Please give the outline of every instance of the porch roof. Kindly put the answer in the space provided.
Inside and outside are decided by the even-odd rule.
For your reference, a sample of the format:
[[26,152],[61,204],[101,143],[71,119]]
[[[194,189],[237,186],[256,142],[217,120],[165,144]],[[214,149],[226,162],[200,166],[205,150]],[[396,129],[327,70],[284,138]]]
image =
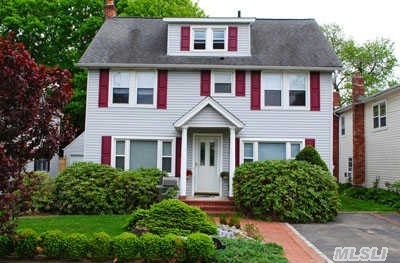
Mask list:
[[174,127],[177,128],[181,128],[189,124],[190,121],[207,107],[209,106],[212,108],[230,123],[237,129],[242,129],[245,125],[243,122],[219,103],[211,97],[206,97],[190,110],[186,113],[174,123]]

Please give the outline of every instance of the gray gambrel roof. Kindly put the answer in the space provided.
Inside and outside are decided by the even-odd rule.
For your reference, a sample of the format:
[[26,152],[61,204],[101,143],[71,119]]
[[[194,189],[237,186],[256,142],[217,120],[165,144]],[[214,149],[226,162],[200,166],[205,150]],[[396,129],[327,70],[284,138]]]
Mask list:
[[167,23],[160,18],[121,18],[117,17],[105,21],[79,62],[78,66],[91,68],[114,67],[175,67],[189,67],[206,68],[213,64],[213,67],[248,68],[315,68],[321,70],[325,69],[329,71],[341,67],[341,64],[325,38],[314,19],[257,19],[251,25],[251,56],[245,57],[219,57],[167,56]]

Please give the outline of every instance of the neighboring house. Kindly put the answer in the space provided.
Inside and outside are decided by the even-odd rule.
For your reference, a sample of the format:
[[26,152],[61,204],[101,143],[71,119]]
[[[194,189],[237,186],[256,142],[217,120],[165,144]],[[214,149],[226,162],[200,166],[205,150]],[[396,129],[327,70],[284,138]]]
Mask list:
[[[331,73],[341,65],[314,19],[199,18],[115,18],[115,7],[106,5],[107,19],[80,60],[78,65],[88,70],[86,119],[84,153],[84,160],[107,164],[124,170],[142,167],[158,167],[179,178],[180,194],[183,199],[198,194],[211,194],[233,197],[232,185],[235,167],[244,162],[271,159],[291,159],[306,145],[314,145],[328,166],[332,169],[332,96]],[[221,172],[229,172],[229,177],[225,179],[220,176]]]
[[66,161],[66,166],[69,166],[76,162],[80,162],[84,161],[84,151],[85,133],[83,132],[77,137],[68,145],[64,148],[64,157]]
[[28,171],[38,171],[47,172],[51,178],[57,176],[58,172],[59,158],[58,154],[56,154],[50,159],[44,159],[46,158],[39,159],[35,159],[35,160],[28,163],[24,168]]
[[353,104],[340,108],[336,110],[336,116],[338,123],[338,143],[337,147],[339,154],[338,163],[334,165],[338,167],[338,176],[339,182],[344,183],[350,182],[356,185],[371,187],[377,182],[379,182],[379,187],[386,187],[387,183],[392,183],[396,181],[400,181],[400,114],[400,86],[389,88],[369,97],[364,96],[364,79],[358,75],[353,78]]

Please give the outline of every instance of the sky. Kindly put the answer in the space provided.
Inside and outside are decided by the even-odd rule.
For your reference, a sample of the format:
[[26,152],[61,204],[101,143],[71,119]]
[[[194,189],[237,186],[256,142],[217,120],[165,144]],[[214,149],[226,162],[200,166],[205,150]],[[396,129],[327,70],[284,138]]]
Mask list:
[[[198,3],[199,7],[203,9],[208,16],[213,17],[236,17],[239,9],[242,17],[271,18],[314,18],[320,25],[336,23],[342,27],[346,36],[353,39],[358,43],[362,43],[368,40],[373,40],[382,38],[386,38],[395,42],[395,54],[400,64],[400,16],[399,9],[400,1],[396,0],[382,0],[378,1],[364,0],[335,0],[331,1],[321,0],[192,0]],[[396,70],[396,75],[400,77],[400,70],[398,66]]]

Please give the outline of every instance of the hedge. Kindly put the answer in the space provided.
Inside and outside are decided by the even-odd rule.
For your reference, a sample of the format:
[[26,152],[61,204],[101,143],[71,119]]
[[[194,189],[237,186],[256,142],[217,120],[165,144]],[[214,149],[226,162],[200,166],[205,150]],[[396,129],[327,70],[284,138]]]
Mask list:
[[321,222],[326,222],[334,220],[337,214],[340,204],[337,186],[335,179],[330,173],[321,167],[304,161],[288,160],[282,160],[278,161],[260,161],[243,164],[235,170],[234,185],[234,197],[235,203],[238,209],[245,214],[254,217],[269,220],[277,220],[298,223]]

